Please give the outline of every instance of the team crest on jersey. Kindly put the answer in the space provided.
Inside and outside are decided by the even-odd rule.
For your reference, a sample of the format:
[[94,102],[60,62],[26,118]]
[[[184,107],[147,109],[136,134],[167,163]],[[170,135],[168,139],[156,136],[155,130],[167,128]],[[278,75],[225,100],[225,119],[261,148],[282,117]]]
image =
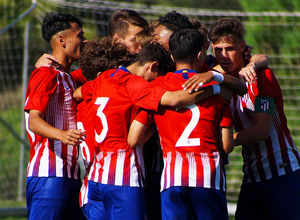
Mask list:
[[260,101],[260,109],[264,111],[268,111],[270,108],[270,99],[268,98],[261,98]]

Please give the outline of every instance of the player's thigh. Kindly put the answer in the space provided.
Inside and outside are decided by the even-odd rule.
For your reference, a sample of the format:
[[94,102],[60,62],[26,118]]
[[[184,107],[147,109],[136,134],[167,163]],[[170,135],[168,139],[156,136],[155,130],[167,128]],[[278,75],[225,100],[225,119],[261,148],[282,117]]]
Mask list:
[[103,220],[107,219],[106,214],[106,210],[105,210],[102,198],[102,195],[99,188],[99,183],[93,182],[94,181],[89,181],[88,188],[89,186],[88,195],[88,199],[89,203],[87,208],[88,208],[87,212],[88,210],[89,219],[99,219]]
[[191,193],[193,209],[193,219],[199,219],[207,220],[205,219],[216,220],[220,220],[220,219],[224,220],[228,219],[227,201],[226,197],[226,193],[223,191],[208,188],[196,187],[192,188],[191,186]]
[[146,219],[146,214],[145,195],[144,188],[140,187],[114,186],[114,185],[99,184],[100,191],[102,195],[104,207],[106,211],[108,219],[126,219],[135,220]]
[[64,219],[67,220],[75,220],[73,219],[80,220],[85,220],[86,218],[83,213],[82,210],[79,205],[79,195],[80,189],[82,184],[80,180],[72,179],[66,179],[68,183],[68,189],[69,193],[67,201],[67,205]]
[[32,177],[27,179],[27,186],[26,191],[28,214],[28,219],[63,219],[64,217],[67,206],[68,194],[69,196],[68,189],[68,183],[64,181],[66,178],[48,177],[43,178],[39,177]]
[[243,183],[239,194],[235,216],[235,220],[264,220],[268,219],[268,211],[262,199],[262,193],[260,189],[260,183]]
[[162,218],[163,220],[176,219],[191,219],[193,214],[192,209],[192,201],[189,187],[178,186],[174,186],[167,189],[161,192],[161,208]]
[[267,207],[270,212],[270,219],[285,220],[289,220],[300,219],[300,170],[296,171],[296,172],[275,178],[270,181],[266,181],[263,189],[264,193],[264,201]]

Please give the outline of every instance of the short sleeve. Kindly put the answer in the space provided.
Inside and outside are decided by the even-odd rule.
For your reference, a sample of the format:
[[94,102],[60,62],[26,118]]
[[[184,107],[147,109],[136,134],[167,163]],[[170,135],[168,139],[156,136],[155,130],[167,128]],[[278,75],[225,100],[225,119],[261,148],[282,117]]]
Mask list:
[[57,76],[58,72],[51,68],[47,67],[43,67],[36,69],[32,74],[30,78],[26,94],[26,101],[24,110],[26,111],[33,110],[38,110],[44,113],[45,115],[47,107],[49,101],[55,92],[57,88],[58,84],[57,82],[58,80]]

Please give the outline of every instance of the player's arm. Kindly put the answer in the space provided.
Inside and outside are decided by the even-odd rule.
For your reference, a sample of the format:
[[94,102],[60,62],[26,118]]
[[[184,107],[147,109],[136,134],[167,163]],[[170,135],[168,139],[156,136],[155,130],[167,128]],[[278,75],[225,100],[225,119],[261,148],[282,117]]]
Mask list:
[[208,83],[212,81],[216,81],[216,82],[220,83],[220,85],[224,86],[231,90],[235,93],[242,96],[243,95],[247,92],[247,87],[246,89],[245,83],[236,78],[236,77],[220,73],[216,71],[209,71],[204,73],[196,74],[185,82],[183,85],[184,90],[189,88],[189,92],[192,92],[195,88],[195,91],[199,90],[199,89],[203,84]]
[[239,79],[242,81],[246,81],[250,83],[255,82],[255,81],[257,78],[256,70],[258,69],[267,67],[269,64],[269,60],[267,56],[263,54],[257,54],[253,55],[246,66],[247,67],[242,68],[239,73]]
[[218,84],[213,84],[215,85],[205,87],[200,89],[199,91],[192,93],[187,92],[189,91],[181,90],[172,92],[170,91],[165,92],[161,98],[160,103],[162,106],[179,107],[187,105],[193,104],[200,101],[210,97],[214,95],[218,94],[225,99],[230,102],[232,93],[231,92],[231,91],[222,86]]
[[28,125],[30,130],[35,133],[39,135],[50,139],[63,141],[62,142],[65,144],[74,145],[79,145],[83,139],[86,135],[85,135],[84,131],[77,130],[73,129],[66,131],[61,130],[50,125],[44,120],[44,115],[41,111],[37,110],[30,110],[29,113],[29,118]]
[[50,67],[54,68],[59,67],[58,60],[58,59],[53,56],[49,54],[44,53],[38,60],[35,65],[36,68],[45,67]]
[[267,113],[255,113],[254,117],[255,123],[253,126],[249,128],[239,132],[234,133],[234,145],[237,146],[245,144],[254,143],[259,141],[263,141],[267,139],[270,127],[272,116],[271,114]]
[[147,126],[136,120],[133,120],[133,122],[131,124],[128,134],[127,142],[130,147],[133,148],[140,146],[146,143],[152,136],[155,133],[156,129],[155,123],[152,123],[150,127]]
[[74,97],[77,101],[81,101],[82,99],[81,87],[82,88],[81,86],[79,87],[75,90],[73,94],[73,99]]
[[234,145],[233,132],[233,128],[231,127],[220,127],[219,132],[219,142],[220,150],[225,153],[228,154],[233,151]]

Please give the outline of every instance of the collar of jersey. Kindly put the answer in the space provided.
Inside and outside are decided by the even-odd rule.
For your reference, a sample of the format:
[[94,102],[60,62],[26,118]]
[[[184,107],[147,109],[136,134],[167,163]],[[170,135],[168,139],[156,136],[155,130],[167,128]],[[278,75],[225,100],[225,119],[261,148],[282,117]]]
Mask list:
[[182,70],[178,70],[173,73],[178,74],[182,74],[182,77],[185,79],[189,79],[188,74],[189,73],[198,73],[196,71],[189,69],[180,69]]
[[129,72],[126,67],[122,66],[119,66],[119,68],[117,68],[115,72],[110,75],[110,77],[113,77],[115,74],[116,73],[120,70],[124,71],[125,72]]

